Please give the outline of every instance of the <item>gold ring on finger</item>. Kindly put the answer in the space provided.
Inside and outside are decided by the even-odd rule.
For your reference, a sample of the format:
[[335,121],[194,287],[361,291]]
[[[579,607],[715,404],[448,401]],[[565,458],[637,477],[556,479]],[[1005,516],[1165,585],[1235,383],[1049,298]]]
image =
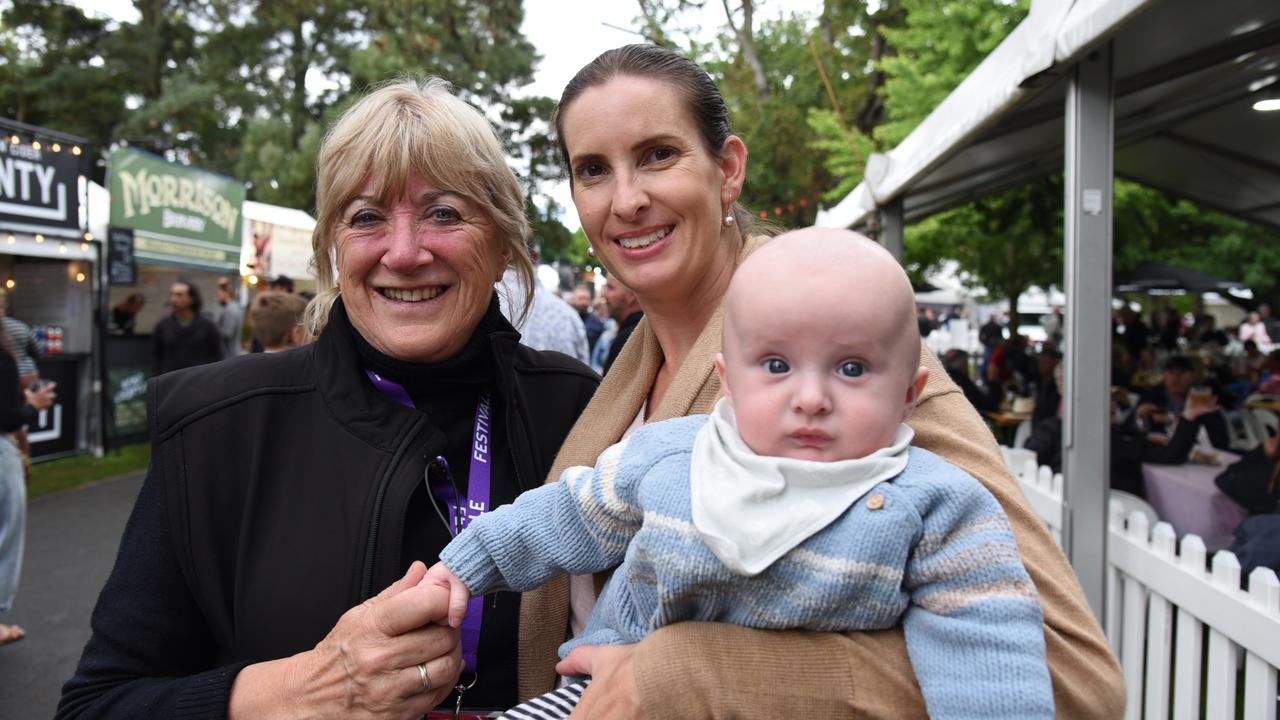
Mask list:
[[418,665],[417,668],[419,672],[422,685],[421,692],[426,693],[432,688],[427,669],[427,665],[425,662]]

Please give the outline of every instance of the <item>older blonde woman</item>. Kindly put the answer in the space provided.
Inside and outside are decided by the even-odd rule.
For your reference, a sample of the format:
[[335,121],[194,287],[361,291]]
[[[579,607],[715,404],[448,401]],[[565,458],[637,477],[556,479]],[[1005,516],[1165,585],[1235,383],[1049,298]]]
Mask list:
[[464,686],[463,706],[495,709],[516,701],[517,594],[485,600],[461,632],[444,626],[445,598],[416,583],[452,535],[474,516],[543,481],[561,441],[596,387],[596,375],[567,357],[525,349],[499,310],[492,286],[508,266],[531,280],[523,194],[488,123],[438,81],[403,81],[379,87],[351,107],[328,132],[318,157],[317,226],[313,237],[319,293],[307,312],[315,343],[292,351],[241,358],[166,375],[148,388],[153,461],[93,618],[93,634],[60,702],[58,717],[420,717]]
[[[656,46],[634,45],[606,52],[578,72],[561,96],[556,125],[582,227],[601,263],[633,290],[645,315],[561,451],[549,479],[569,465],[593,465],[602,451],[644,422],[708,412],[722,392],[712,362],[720,346],[723,298],[735,269],[765,239],[749,237],[749,214],[736,204],[745,176],[747,149],[731,132],[725,102],[705,72],[684,58]],[[846,634],[762,631],[709,623],[682,623],[659,629],[634,646],[611,646],[561,665],[560,671],[594,675],[575,718],[772,718],[923,717],[926,711],[907,656],[901,630]],[[929,369],[928,383],[910,420],[918,444],[978,477],[1000,502],[1009,518],[1025,565],[1040,595],[1057,712],[1064,718],[1111,718],[1123,712],[1123,687],[1119,669],[1067,563],[1004,468],[992,436],[932,355],[923,351],[920,363]],[[551,688],[556,652],[570,618],[585,618],[594,596],[590,577],[552,583],[522,604],[522,613],[543,623],[523,623],[521,643],[523,694],[531,695]]]

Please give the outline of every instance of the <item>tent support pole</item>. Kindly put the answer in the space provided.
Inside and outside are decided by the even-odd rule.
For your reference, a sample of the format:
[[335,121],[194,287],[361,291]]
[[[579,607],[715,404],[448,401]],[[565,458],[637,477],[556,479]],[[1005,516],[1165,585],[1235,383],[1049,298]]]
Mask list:
[[1063,448],[1064,492],[1068,515],[1064,546],[1092,609],[1100,621],[1105,617],[1106,558],[1110,464],[1110,393],[1114,116],[1112,52],[1110,42],[1077,63],[1070,73],[1066,99],[1064,240],[1065,244],[1066,328]]
[[903,201],[899,198],[892,201],[880,209],[881,219],[881,225],[880,242],[893,256],[899,263],[903,264],[904,252],[904,232]]

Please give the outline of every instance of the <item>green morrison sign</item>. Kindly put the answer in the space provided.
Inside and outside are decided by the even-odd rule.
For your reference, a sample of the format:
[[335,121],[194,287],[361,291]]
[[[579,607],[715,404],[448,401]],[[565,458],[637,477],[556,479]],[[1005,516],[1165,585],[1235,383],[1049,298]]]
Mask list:
[[154,155],[129,148],[112,151],[109,183],[111,199],[110,226],[134,229],[134,253],[140,263],[235,272],[240,264],[241,205],[246,197],[243,185],[234,179],[189,167],[170,163]]

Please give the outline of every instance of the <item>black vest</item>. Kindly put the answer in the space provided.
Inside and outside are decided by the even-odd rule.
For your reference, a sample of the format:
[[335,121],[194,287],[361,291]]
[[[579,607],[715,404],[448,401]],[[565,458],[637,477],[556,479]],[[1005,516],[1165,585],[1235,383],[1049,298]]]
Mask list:
[[[148,392],[149,419],[154,445],[151,473],[164,487],[176,554],[192,594],[202,610],[217,649],[212,665],[279,658],[312,648],[347,610],[400,578],[412,558],[402,558],[401,545],[409,512],[429,512],[408,500],[421,483],[427,461],[444,452],[444,437],[422,413],[397,405],[364,379],[346,312],[339,301],[320,340],[310,346],[279,354],[246,356],[161,376],[152,381]],[[520,489],[541,486],[562,441],[594,391],[599,379],[588,368],[562,354],[533,351],[518,344],[518,335],[508,326],[489,337],[496,362],[493,384]]]

